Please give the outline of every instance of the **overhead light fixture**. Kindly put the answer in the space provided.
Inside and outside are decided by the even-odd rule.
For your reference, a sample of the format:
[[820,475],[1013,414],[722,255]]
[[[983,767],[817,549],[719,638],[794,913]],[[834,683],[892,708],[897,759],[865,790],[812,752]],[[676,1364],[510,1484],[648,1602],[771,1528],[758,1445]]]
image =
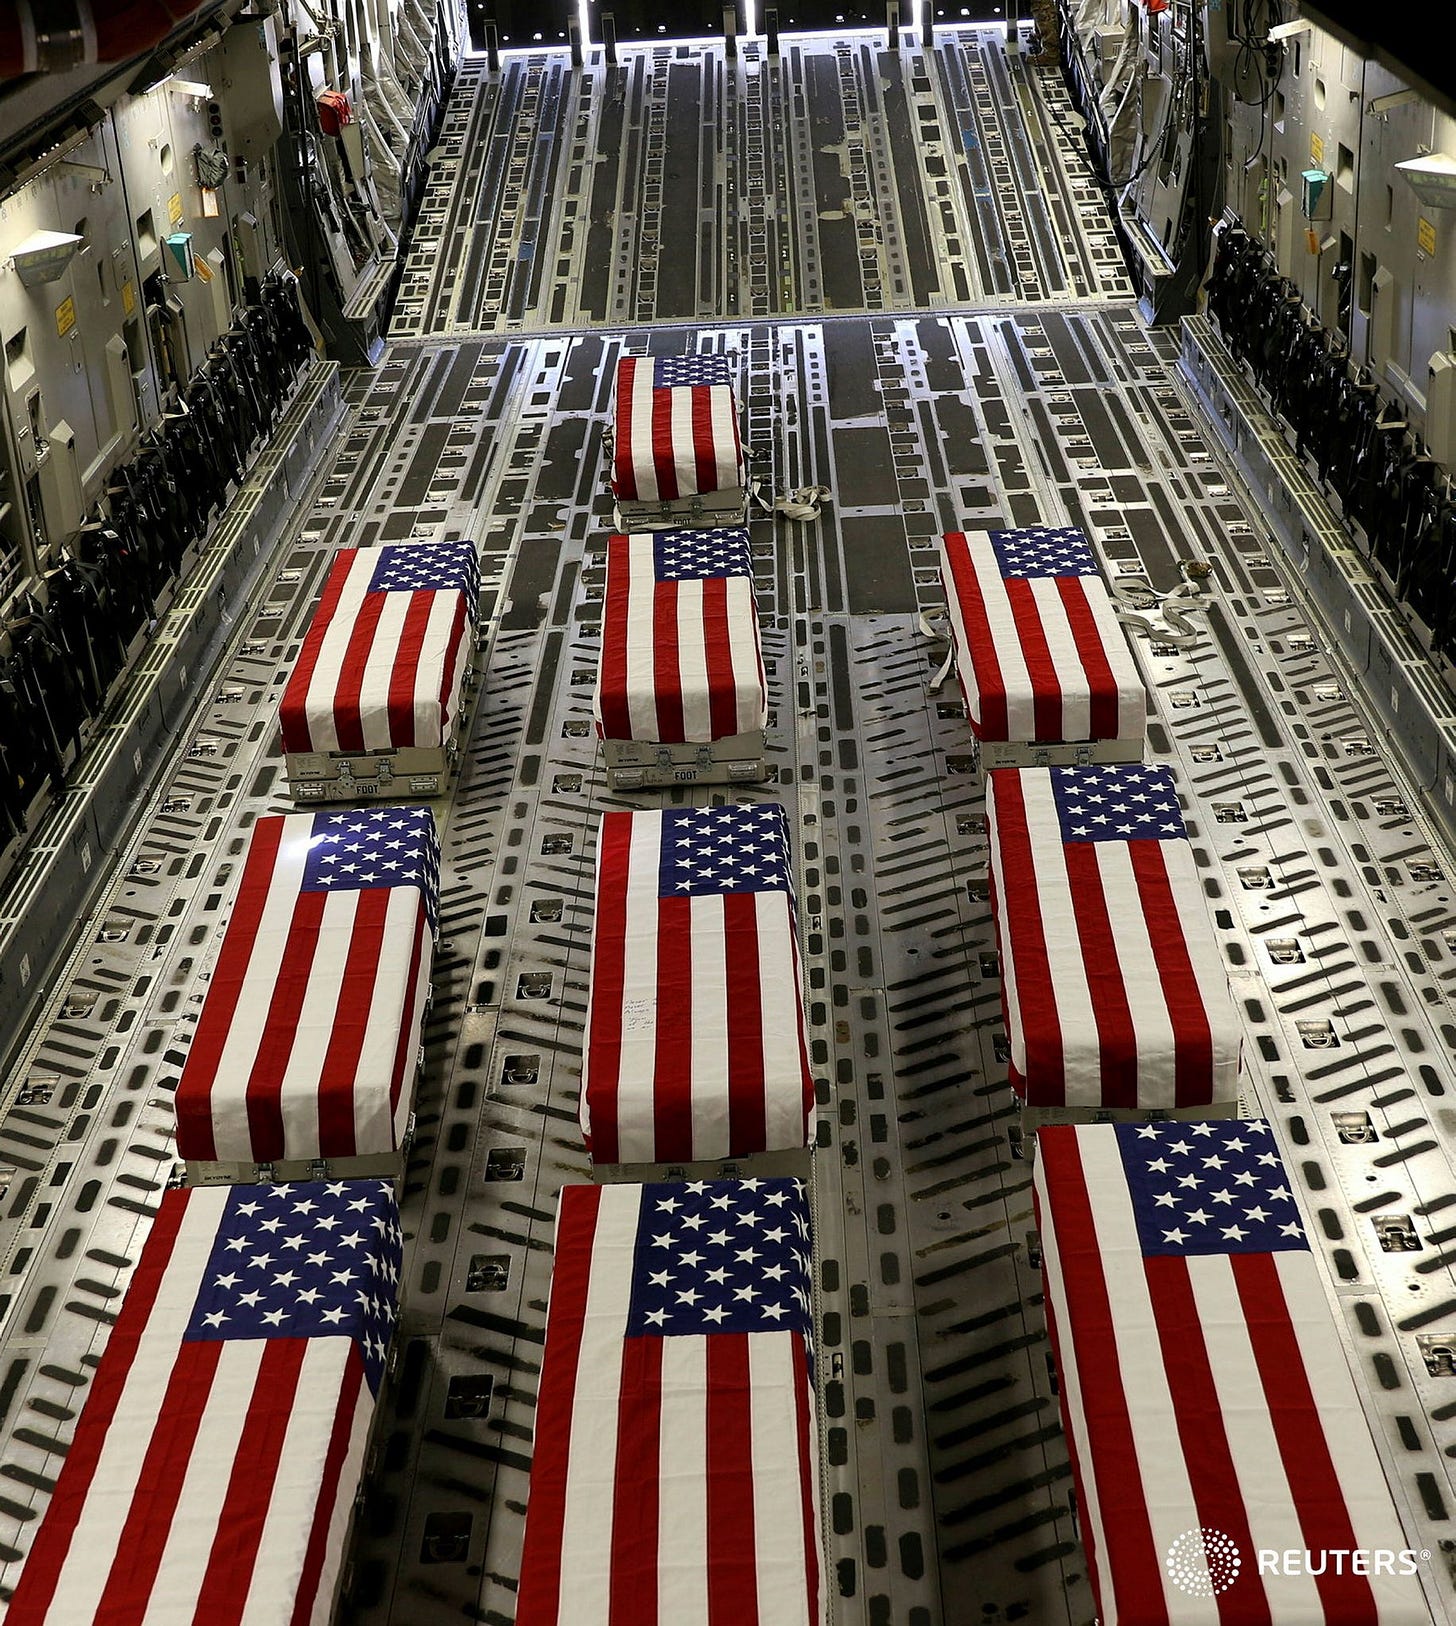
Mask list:
[[1456,159],[1443,152],[1436,152],[1398,163],[1394,166],[1403,176],[1421,202],[1429,207],[1440,208],[1456,208]]
[[176,94],[210,100],[213,96],[212,86],[204,82],[173,77],[167,83],[170,90]]
[[1268,30],[1267,39],[1268,43],[1278,43],[1306,32],[1313,31],[1313,22],[1308,19],[1297,19],[1276,25]]

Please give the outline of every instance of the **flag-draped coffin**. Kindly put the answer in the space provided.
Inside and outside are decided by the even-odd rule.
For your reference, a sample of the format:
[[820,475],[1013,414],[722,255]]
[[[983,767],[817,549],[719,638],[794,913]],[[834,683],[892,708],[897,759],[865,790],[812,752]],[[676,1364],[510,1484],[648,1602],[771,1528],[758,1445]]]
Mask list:
[[327,1626],[346,1553],[346,1535],[395,1316],[401,1252],[397,1205],[390,1185],[377,1181],[170,1190],[163,1198],[83,1406],[74,1438],[6,1614],[13,1626],[111,1626],[126,1620],[172,1626],[227,1620],[255,1626]]
[[567,1186],[562,1193],[538,1403],[516,1626],[607,1626],[629,1620],[704,1626],[717,1621],[752,1621],[757,1626],[822,1626],[823,1592],[818,1513],[808,1204],[801,1183],[787,1178],[664,1185]]
[[1416,1554],[1409,1551],[1370,1435],[1323,1284],[1268,1125],[1259,1120],[1056,1126],[1038,1132],[1034,1193],[1061,1405],[1078,1493],[1079,1523],[1104,1626],[1427,1626]]
[[373,549],[344,549],[336,555],[279,707],[283,750],[289,754],[374,753],[443,747],[458,717],[479,593],[479,575],[473,543],[391,544]]
[[735,357],[719,354],[666,357],[623,357],[617,367],[612,484],[612,491],[620,503],[667,504],[714,493],[741,490],[746,478],[733,384]]
[[581,1126],[597,1164],[692,1162],[805,1147],[813,1092],[808,1065],[786,816],[777,803],[750,806],[606,813],[600,825]]
[[748,530],[742,526],[612,536],[608,543],[602,648],[595,708],[598,736],[610,740],[641,740],[667,743],[708,742],[763,730],[768,712],[752,578]]
[[1013,1088],[1025,1103],[1040,1107],[1175,1109],[1237,1100],[1240,1033],[1170,772],[1136,764],[989,772],[986,799],[992,886]]
[[973,733],[984,742],[1142,741],[1146,729],[1147,694],[1085,534],[1077,528],[1038,528],[946,534],[941,540],[941,572],[947,598],[957,668]]
[[237,894],[177,1090],[177,1152],[187,1161],[245,1164],[371,1156],[397,1151],[407,1119],[432,965],[439,892],[439,850],[433,817],[426,807],[373,807],[260,818],[254,826]]

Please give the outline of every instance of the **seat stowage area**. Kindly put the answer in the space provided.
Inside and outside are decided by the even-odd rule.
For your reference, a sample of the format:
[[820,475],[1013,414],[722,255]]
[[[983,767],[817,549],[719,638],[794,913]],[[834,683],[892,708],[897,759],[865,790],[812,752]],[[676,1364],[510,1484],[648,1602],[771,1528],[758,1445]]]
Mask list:
[[1081,1529],[1103,1626],[1315,1626],[1428,1626],[1431,1617],[1361,1405],[1323,1284],[1267,1122],[1058,1125],[1038,1131],[1034,1196],[1063,1421],[1072,1454]]
[[812,1339],[809,1207],[802,1183],[787,1178],[641,1185],[567,1186],[561,1194],[537,1413],[516,1626],[576,1626],[584,1620],[753,1620],[760,1626],[821,1626],[823,1601]]
[[420,1032],[430,987],[439,897],[439,850],[434,818],[428,807],[370,807],[264,817],[254,825],[233,909],[176,1093],[178,1153],[187,1163],[253,1165],[285,1161],[346,1159],[398,1151],[409,1114]]
[[1117,618],[1086,533],[1074,527],[1033,526],[1019,529],[945,534],[940,541],[941,579],[946,593],[954,657],[972,731],[979,741],[1034,744],[1096,742],[1130,747],[1117,755],[1138,755],[1146,732],[1147,694],[1135,660]]
[[1241,1028],[1229,996],[1223,959],[1209,922],[1171,771],[1161,767],[1117,764],[1061,768],[992,770],[987,776],[986,806],[993,910],[1001,959],[1003,1009],[1010,1048],[1010,1079],[1019,1099],[1031,1106],[1159,1110],[1237,1107]]
[[346,1554],[348,1528],[395,1318],[402,1253],[398,1209],[391,1185],[377,1181],[175,1189],[165,1194],[97,1370],[76,1433],[6,1614],[16,1626],[83,1626],[91,1621],[146,1620],[172,1626],[229,1616],[262,1626],[329,1620]]
[[583,1135],[596,1165],[689,1162],[805,1147],[812,1101],[786,815],[778,803],[603,814],[598,837],[596,895],[581,1109]]

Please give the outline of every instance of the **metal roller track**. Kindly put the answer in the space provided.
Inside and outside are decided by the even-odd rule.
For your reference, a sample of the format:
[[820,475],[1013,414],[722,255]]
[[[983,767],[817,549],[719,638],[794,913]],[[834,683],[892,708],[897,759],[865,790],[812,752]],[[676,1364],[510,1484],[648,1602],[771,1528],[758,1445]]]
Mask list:
[[[772,782],[742,794],[783,800],[794,823],[817,1113],[814,1187],[826,1533],[835,1622],[919,1626],[1092,1620],[1036,1274],[1026,1259],[1030,1172],[1014,1148],[979,796],[959,697],[927,687],[940,656],[917,625],[939,597],[932,540],[950,527],[1069,520],[1086,526],[1113,571],[1172,587],[1179,557],[1208,557],[1216,568],[1195,644],[1136,643],[1158,710],[1151,755],[1172,765],[1246,1032],[1248,1104],[1275,1120],[1412,1544],[1426,1550],[1434,1620],[1456,1619],[1450,1524],[1456,1385],[1420,1340],[1456,1337],[1450,1053],[1456,1044],[1456,873],[1284,575],[1254,507],[1195,416],[1169,344],[1116,304],[1050,300],[1026,309],[741,321],[713,335],[742,354],[749,443],[779,488],[822,481],[835,495],[816,524],[754,523],[753,553],[770,683]],[[444,833],[442,939],[405,1201],[408,1240],[400,1372],[386,1391],[345,1619],[369,1626],[451,1617],[508,1623],[514,1612],[557,1190],[588,1175],[577,1126],[596,820],[603,809],[664,800],[606,794],[590,730],[608,505],[601,452],[615,358],[643,335],[583,324],[573,333],[396,341],[377,374],[357,381],[328,480],[238,625],[159,801],[144,814],[35,1038],[0,1125],[0,1157],[18,1168],[3,1206],[7,1306],[0,1324],[0,1582],[12,1584],[171,1159],[171,1094],[249,823],[279,807],[273,712],[328,551],[348,542],[468,535],[486,556],[488,656]],[[456,94],[471,119],[501,91],[478,78]],[[825,97],[844,94],[835,43],[816,68]],[[698,343],[696,331],[659,327],[654,351]],[[466,225],[435,257],[459,265]]]

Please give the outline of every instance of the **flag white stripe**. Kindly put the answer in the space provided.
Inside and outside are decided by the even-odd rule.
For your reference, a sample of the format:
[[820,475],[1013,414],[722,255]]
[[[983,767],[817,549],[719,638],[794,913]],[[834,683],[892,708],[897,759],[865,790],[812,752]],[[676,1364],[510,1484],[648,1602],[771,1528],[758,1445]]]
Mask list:
[[[297,1596],[319,1500],[321,1474],[337,1419],[346,1364],[352,1354],[351,1339],[310,1339],[302,1359],[296,1401],[290,1414],[246,1604],[239,1626],[271,1626],[290,1620]],[[360,1386],[350,1437],[366,1434],[374,1406],[367,1382]],[[333,1548],[326,1553],[319,1594],[331,1597],[343,1554]],[[334,1499],[334,1513],[341,1507],[347,1518],[358,1473],[348,1476],[347,1466]]]
[[[190,1195],[158,1297],[139,1344],[98,1457],[90,1491],[81,1508],[70,1547],[70,1561],[63,1565],[47,1615],[55,1621],[91,1621],[99,1605],[139,1481],[146,1447],[161,1414],[177,1350],[190,1318],[196,1294],[184,1284],[198,1284],[211,1253],[228,1190],[198,1190]],[[184,1286],[167,1291],[172,1282]]]
[[757,1583],[759,1620],[778,1626],[818,1626],[810,1618],[806,1581],[810,1559],[804,1544],[803,1472],[799,1457],[799,1424],[792,1366],[794,1355],[789,1337],[782,1333],[748,1335],[750,1391],[750,1429],[754,1506],[755,1574]]
[[[1311,1253],[1285,1251],[1274,1256],[1295,1337],[1320,1417],[1322,1429],[1359,1547],[1401,1551],[1413,1545],[1401,1528],[1377,1450],[1366,1425],[1346,1354],[1334,1325],[1327,1293]],[[1427,1617],[1418,1581],[1408,1576],[1371,1575],[1369,1581],[1380,1611],[1372,1626],[1422,1626]]]
[[[629,420],[626,426],[628,448],[637,488],[637,500],[646,502],[657,501],[660,497],[653,446],[653,360],[649,357],[635,358],[629,395]],[[618,435],[622,435],[624,426],[618,423]]]
[[766,1143],[770,1148],[802,1145],[805,1137],[802,1059],[799,1044],[803,1023],[802,994],[796,951],[795,929],[788,892],[776,891],[757,895],[760,1003],[764,1054]]
[[766,692],[762,669],[759,627],[752,582],[747,578],[732,578],[727,583],[726,603],[732,668],[736,701],[737,732],[744,733],[763,729],[766,724]]
[[559,1559],[561,1620],[575,1626],[608,1626],[610,1596],[601,1579],[611,1572],[616,1484],[622,1341],[630,1305],[631,1267],[642,1188],[610,1187],[603,1191],[598,1211],[571,1409]]
[[1146,736],[1148,704],[1147,691],[1127,636],[1118,620],[1106,585],[1100,577],[1084,579],[1084,595],[1116,684],[1118,700],[1116,739],[1142,739]]
[[675,614],[678,642],[677,666],[679,691],[682,704],[684,737],[690,741],[708,741],[713,737],[704,613],[704,583],[695,579],[677,583]]
[[655,651],[655,580],[654,545],[651,537],[633,535],[628,540],[626,667],[626,687],[631,739],[655,740],[660,736],[656,702]]
[[[1039,621],[1055,671],[1061,719],[1060,738],[1070,741],[1087,740],[1091,735],[1091,685],[1060,588],[1058,578],[1033,578],[1030,583]],[[1083,578],[1093,586],[1100,585],[1091,578]]]
[[690,387],[678,387],[668,390],[668,400],[671,429],[671,449],[678,496],[697,493],[699,486],[694,430],[694,390]]
[[418,1064],[419,1038],[431,989],[434,947],[428,919],[421,905],[415,930],[423,939],[412,999],[406,1007],[406,1017],[412,1037],[411,1049],[406,1058],[393,1118],[393,1146],[402,1146],[413,1102],[414,1085]]
[[[1116,1134],[1079,1137],[1078,1146],[1090,1198],[1121,1383],[1140,1474],[1142,1502],[1147,1511],[1155,1550],[1162,1556],[1181,1534],[1202,1525],[1179,1440],[1176,1415],[1163,1361],[1157,1323],[1151,1305],[1134,1212]],[[1172,1595],[1164,1575],[1164,1596],[1176,1597],[1178,1626],[1218,1626],[1217,1598],[1194,1599],[1180,1591]],[[1105,1560],[1101,1573],[1108,1617],[1103,1626],[1114,1626],[1120,1616],[1115,1600],[1115,1577]],[[1093,1499],[1098,1493],[1096,1464],[1083,1460],[1084,1494]],[[1069,1324],[1063,1321],[1063,1356],[1077,1355]]]
[[391,749],[388,710],[389,691],[412,594],[404,592],[389,592],[381,595],[382,602],[363,663],[359,690],[358,709],[364,749],[374,751]]
[[743,468],[737,439],[737,408],[733,389],[726,385],[710,386],[709,396],[711,429],[717,469],[717,490],[727,490],[743,484]]
[[410,996],[409,972],[421,911],[420,894],[413,888],[394,888],[387,903],[385,925],[374,968],[368,1022],[353,1081],[353,1098],[356,1147],[381,1150],[392,1149],[394,1108],[390,1096],[394,1063]]
[[691,1111],[693,1152],[697,1158],[709,1157],[729,1143],[731,1081],[729,1070],[728,970],[723,898],[702,896],[691,901],[692,984],[691,989]]
[[468,615],[456,633],[456,618],[462,606],[454,593],[435,591],[429,596],[426,626],[416,660],[413,707],[415,747],[430,748],[443,745],[456,711],[464,664],[459,658],[469,631]]
[[[374,1401],[366,1383],[360,1388],[358,1405],[353,1419],[348,1447],[339,1477],[340,1491],[332,1507],[324,1549],[324,1560],[308,1626],[329,1626],[334,1617],[338,1590],[349,1549],[347,1539],[354,1508],[354,1492],[363,1480],[374,1413]],[[245,1620],[241,1626],[256,1626],[253,1622]]]
[[657,1620],[665,1626],[709,1626],[708,1571],[706,1560],[709,1536],[706,1464],[708,1433],[706,1367],[707,1337],[667,1337],[662,1339],[662,1385],[660,1419],[657,1582],[658,1598]]

